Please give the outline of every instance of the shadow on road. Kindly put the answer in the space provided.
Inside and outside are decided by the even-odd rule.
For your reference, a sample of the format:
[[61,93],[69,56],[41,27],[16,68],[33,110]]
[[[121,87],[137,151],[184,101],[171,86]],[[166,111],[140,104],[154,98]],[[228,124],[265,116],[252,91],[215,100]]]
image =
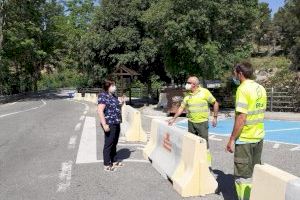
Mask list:
[[119,160],[123,160],[129,158],[132,152],[134,152],[134,150],[130,150],[127,148],[123,148],[117,151],[117,159]]
[[230,174],[224,174],[224,172],[219,170],[213,170],[213,173],[217,176],[216,179],[218,183],[218,189],[216,193],[219,194],[221,193],[224,199],[225,200],[237,200],[237,198],[235,190],[234,180],[234,176]]

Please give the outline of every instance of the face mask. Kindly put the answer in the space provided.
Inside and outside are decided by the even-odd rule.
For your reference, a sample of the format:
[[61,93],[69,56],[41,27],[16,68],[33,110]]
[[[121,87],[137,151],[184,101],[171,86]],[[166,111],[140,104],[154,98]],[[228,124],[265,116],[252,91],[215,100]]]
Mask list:
[[117,88],[116,87],[115,85],[114,85],[110,87],[109,90],[110,93],[115,93]]
[[240,80],[236,79],[236,77],[234,77],[232,78],[233,82],[237,85],[240,85]]
[[191,84],[186,84],[185,87],[186,90],[191,90],[192,86]]

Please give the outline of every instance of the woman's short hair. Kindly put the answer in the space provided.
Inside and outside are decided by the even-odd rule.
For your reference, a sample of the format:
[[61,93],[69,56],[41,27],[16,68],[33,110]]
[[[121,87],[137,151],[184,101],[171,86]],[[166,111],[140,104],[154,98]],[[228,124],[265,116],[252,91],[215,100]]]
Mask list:
[[250,79],[253,77],[253,73],[254,71],[252,66],[251,63],[247,62],[242,62],[240,63],[236,65],[235,65],[234,69],[237,73],[241,73],[243,74],[245,78]]
[[105,90],[107,92],[110,86],[115,84],[115,82],[111,80],[104,80],[103,85],[104,92]]

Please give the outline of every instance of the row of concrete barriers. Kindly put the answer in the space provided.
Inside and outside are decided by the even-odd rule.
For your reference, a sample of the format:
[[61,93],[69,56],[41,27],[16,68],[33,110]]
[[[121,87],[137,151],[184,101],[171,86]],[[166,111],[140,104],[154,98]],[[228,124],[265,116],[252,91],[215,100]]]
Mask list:
[[[141,112],[136,109],[128,105],[123,105],[122,108],[122,116],[121,131],[121,135],[125,137],[127,141],[134,142],[146,142],[147,140],[147,136],[145,132],[143,131],[141,121]],[[92,102],[93,103],[97,103],[97,99],[98,99],[97,95],[92,93],[85,93],[84,97],[83,98],[81,93],[75,93],[74,98],[75,100]]]
[[83,95],[82,97],[82,93],[75,93],[74,98],[76,100],[82,101],[80,100],[91,102],[96,104],[98,99],[98,98],[97,94],[91,93],[85,93],[84,97]]
[[169,126],[165,121],[154,119],[151,125],[151,136],[149,141],[143,151],[144,157],[152,162],[153,167],[166,178],[172,181],[173,187],[182,197],[199,196],[199,195],[203,196],[207,194],[213,193],[216,191],[218,184],[214,177],[211,173],[207,161],[207,154],[206,141],[203,139],[175,126]]
[[[214,177],[211,173],[207,161],[207,154],[206,141],[203,139],[175,126],[169,126],[164,120],[153,119],[151,125],[150,139],[143,151],[144,157],[152,162],[152,166],[161,174],[173,182],[173,188],[183,197],[198,196],[202,196],[213,193],[217,190],[218,184]],[[256,165],[254,171],[250,200],[300,200],[300,178],[267,164],[263,165]],[[143,142],[147,142],[147,136],[142,128],[141,115],[140,111],[128,105],[122,106],[122,115],[121,134],[125,137],[127,141]],[[76,93],[73,99],[87,101],[97,103],[97,95],[86,93],[84,98],[80,93]]]

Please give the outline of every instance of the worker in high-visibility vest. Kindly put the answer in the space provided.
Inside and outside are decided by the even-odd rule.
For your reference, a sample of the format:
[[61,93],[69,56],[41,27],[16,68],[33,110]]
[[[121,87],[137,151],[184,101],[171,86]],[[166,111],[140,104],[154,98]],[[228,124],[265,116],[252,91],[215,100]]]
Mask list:
[[253,69],[250,63],[244,62],[235,66],[233,71],[234,75],[233,80],[239,86],[236,92],[235,117],[235,121],[231,136],[226,147],[227,152],[234,153],[234,171],[236,192],[239,200],[249,200],[250,196],[252,177],[254,165],[261,164],[261,157],[263,146],[263,139],[265,134],[264,127],[264,115],[267,103],[267,98],[266,91],[263,86],[260,85],[251,79],[253,75]]
[[208,130],[209,124],[208,126],[209,112],[209,104],[213,104],[213,114],[212,125],[214,128],[217,124],[217,121],[219,106],[218,102],[216,100],[209,90],[200,86],[198,77],[192,76],[188,78],[185,88],[188,92],[173,118],[169,119],[169,125],[171,125],[175,122],[176,118],[180,116],[185,109],[187,110],[188,126],[188,131],[205,139],[207,143],[207,147],[208,151],[207,156],[208,164],[211,165],[211,155],[209,151]]

